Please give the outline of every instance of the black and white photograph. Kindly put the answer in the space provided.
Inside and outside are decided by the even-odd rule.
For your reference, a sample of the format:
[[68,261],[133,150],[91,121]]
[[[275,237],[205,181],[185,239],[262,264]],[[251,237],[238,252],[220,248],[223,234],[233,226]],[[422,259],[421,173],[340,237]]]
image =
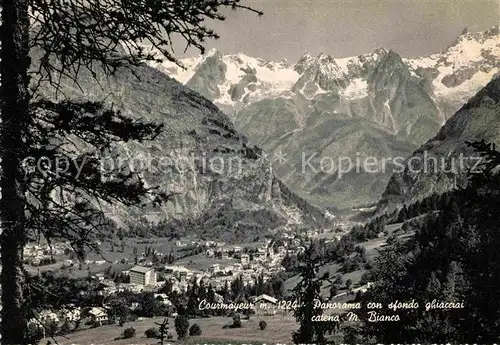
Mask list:
[[500,0],[2,0],[0,6],[0,339],[2,345],[159,345],[494,344],[500,342]]

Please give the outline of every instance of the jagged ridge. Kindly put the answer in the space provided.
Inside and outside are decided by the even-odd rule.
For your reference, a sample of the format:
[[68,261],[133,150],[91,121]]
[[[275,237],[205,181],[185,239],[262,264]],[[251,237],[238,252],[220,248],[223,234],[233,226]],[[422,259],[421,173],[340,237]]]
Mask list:
[[[331,177],[297,174],[301,151],[316,146],[321,154],[337,159],[343,152],[347,154],[374,155],[380,159],[384,157],[397,157],[411,153],[438,131],[441,125],[459,109],[461,105],[498,72],[500,44],[498,26],[480,33],[464,33],[449,47],[439,54],[418,58],[401,58],[396,52],[383,48],[359,56],[336,59],[326,54],[315,56],[304,54],[295,65],[282,61],[278,63],[250,57],[244,54],[225,55],[213,50],[207,55],[184,60],[190,72],[183,71],[169,64],[156,66],[206,96],[231,117],[239,131],[248,135],[251,142],[259,145],[272,154],[284,153],[292,158],[285,166],[273,164],[279,175],[295,193],[299,193],[312,202],[323,207],[349,207],[356,204],[376,201],[383,191],[389,175],[366,176],[362,174],[343,181],[333,181]],[[359,132],[353,135],[351,129],[355,129]],[[392,143],[388,150],[386,142]]]

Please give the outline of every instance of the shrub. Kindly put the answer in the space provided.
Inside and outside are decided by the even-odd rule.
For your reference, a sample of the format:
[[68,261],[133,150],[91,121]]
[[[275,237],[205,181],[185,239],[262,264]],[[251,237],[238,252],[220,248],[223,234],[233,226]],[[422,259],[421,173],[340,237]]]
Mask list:
[[71,329],[70,323],[66,320],[62,325],[60,330],[60,334],[64,335],[70,333]]
[[353,280],[349,278],[349,279],[346,280],[345,285],[347,289],[350,289],[351,288],[353,283],[352,281]]
[[386,242],[389,246],[390,245],[394,244],[397,240],[396,236],[393,234],[392,234],[387,238]]
[[338,293],[338,288],[337,284],[333,283],[332,282],[330,289],[330,298],[331,298],[335,297]]
[[240,328],[241,326],[241,318],[240,314],[235,314],[233,317],[233,328]]
[[123,332],[123,338],[125,339],[129,339],[135,337],[136,333],[136,330],[132,327],[128,327],[130,328],[126,328]]
[[265,330],[267,326],[267,325],[266,321],[262,320],[260,321],[259,322],[259,326],[260,330]]
[[44,337],[43,329],[41,328],[44,326],[39,326],[35,324],[32,323],[28,325],[27,332],[27,338],[31,344],[32,343],[38,344]]
[[194,324],[190,327],[189,331],[189,335],[192,336],[200,336],[202,333],[202,331],[199,325],[198,324]]
[[119,318],[119,326],[122,327],[123,327],[126,321],[126,318],[122,316]]
[[145,331],[145,336],[148,338],[158,338],[159,334],[159,330],[156,328],[150,328]]
[[175,325],[175,329],[178,336],[178,339],[184,339],[188,332],[189,328],[189,322],[187,318],[183,315],[178,315],[180,316],[177,316],[174,323]]
[[45,325],[45,331],[47,336],[51,337],[55,336],[55,335],[58,331],[58,324],[55,322],[51,320],[49,320]]

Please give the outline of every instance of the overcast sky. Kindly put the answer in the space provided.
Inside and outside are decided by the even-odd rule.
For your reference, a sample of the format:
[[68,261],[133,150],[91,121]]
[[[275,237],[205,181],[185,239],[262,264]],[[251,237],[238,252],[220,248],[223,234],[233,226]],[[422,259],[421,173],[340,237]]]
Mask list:
[[[443,50],[454,41],[465,27],[470,31],[481,31],[500,23],[500,0],[323,0],[241,0],[253,7],[264,11],[264,16],[260,17],[247,11],[229,11],[226,21],[209,24],[222,37],[217,41],[209,41],[206,45],[207,49],[216,48],[226,54],[242,52],[248,55],[271,60],[289,59],[294,64],[305,51],[315,55],[322,52],[337,57],[353,56],[371,51],[382,46],[395,51],[405,57],[428,55]],[[193,50],[185,54],[190,56],[198,53]],[[183,50],[177,47],[178,52]]]

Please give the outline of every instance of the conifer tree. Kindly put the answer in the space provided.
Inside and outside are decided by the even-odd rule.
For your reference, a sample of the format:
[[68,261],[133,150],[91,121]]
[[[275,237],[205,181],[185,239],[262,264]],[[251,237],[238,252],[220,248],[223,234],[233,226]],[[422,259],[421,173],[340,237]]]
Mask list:
[[[51,232],[57,230],[59,235],[70,238],[80,256],[84,247],[93,245],[87,234],[90,227],[97,232],[104,222],[102,214],[97,211],[89,199],[115,200],[127,205],[138,204],[148,192],[142,183],[133,184],[128,189],[120,188],[132,176],[115,176],[119,181],[104,183],[96,172],[98,161],[95,157],[86,163],[86,179],[75,179],[75,170],[61,178],[33,176],[26,176],[21,163],[33,152],[44,156],[44,146],[37,146],[39,136],[47,129],[41,122],[56,123],[54,129],[94,135],[95,144],[101,143],[101,139],[116,136],[121,140],[133,140],[145,136],[144,132],[132,131],[132,139],[122,130],[134,124],[126,121],[124,126],[116,121],[116,114],[108,112],[95,103],[84,102],[75,104],[60,98],[56,101],[40,100],[40,85],[48,85],[56,96],[64,95],[60,82],[65,77],[77,82],[80,71],[85,69],[95,76],[97,68],[110,74],[122,68],[130,69],[148,60],[166,59],[177,62],[171,43],[173,36],[181,37],[188,45],[203,51],[204,40],[218,37],[214,31],[203,25],[206,20],[223,20],[224,16],[220,14],[220,8],[245,9],[261,13],[240,4],[237,0],[189,1],[156,0],[152,1],[119,0],[78,0],[58,1],[36,0],[2,1],[0,70],[1,78],[0,103],[0,161],[2,198],[0,202],[0,220],[3,232],[0,239],[1,247],[2,322],[1,326],[2,344],[25,344],[27,311],[23,306],[22,288],[26,278],[22,268],[22,249],[30,233],[41,231],[48,239],[55,238]],[[69,207],[50,197],[53,190],[59,191],[63,185],[76,187],[70,191],[76,201]],[[152,45],[160,54],[155,54],[142,48],[144,43]],[[48,157],[54,157],[58,150],[49,146]],[[68,221],[63,217],[63,213],[73,214]],[[156,131],[149,127],[147,133],[156,133]],[[83,157],[71,157],[74,161],[78,161]],[[35,184],[35,191],[29,191]]]
[[323,315],[324,309],[314,307],[317,300],[321,303],[325,301],[321,293],[321,289],[323,282],[327,280],[325,276],[318,277],[319,269],[325,265],[323,258],[318,255],[315,251],[315,247],[313,243],[306,249],[305,254],[298,267],[300,279],[298,283],[293,289],[293,299],[296,303],[296,308],[293,309],[293,313],[297,321],[300,325],[298,330],[293,333],[293,339],[294,343],[328,344],[333,342],[327,338],[332,332],[338,328],[338,323],[333,321],[324,321],[314,320],[314,318]]
[[[480,170],[470,173],[468,186],[453,191],[440,198],[440,214],[429,215],[417,231],[414,239],[404,243],[398,243],[384,251],[376,260],[375,268],[370,274],[374,284],[362,297],[362,306],[369,302],[379,302],[386,306],[393,301],[415,300],[420,303],[420,308],[395,311],[384,308],[377,311],[383,314],[397,314],[401,319],[396,322],[368,322],[363,314],[369,310],[359,311],[363,323],[358,335],[379,343],[393,342],[444,343],[489,343],[497,341],[500,321],[500,277],[498,249],[500,245],[500,219],[497,214],[500,191],[500,175],[497,170],[500,165],[500,152],[496,151],[494,145],[481,142],[468,143],[483,159]],[[459,304],[453,308],[436,307],[426,310],[424,304],[433,301]]]

